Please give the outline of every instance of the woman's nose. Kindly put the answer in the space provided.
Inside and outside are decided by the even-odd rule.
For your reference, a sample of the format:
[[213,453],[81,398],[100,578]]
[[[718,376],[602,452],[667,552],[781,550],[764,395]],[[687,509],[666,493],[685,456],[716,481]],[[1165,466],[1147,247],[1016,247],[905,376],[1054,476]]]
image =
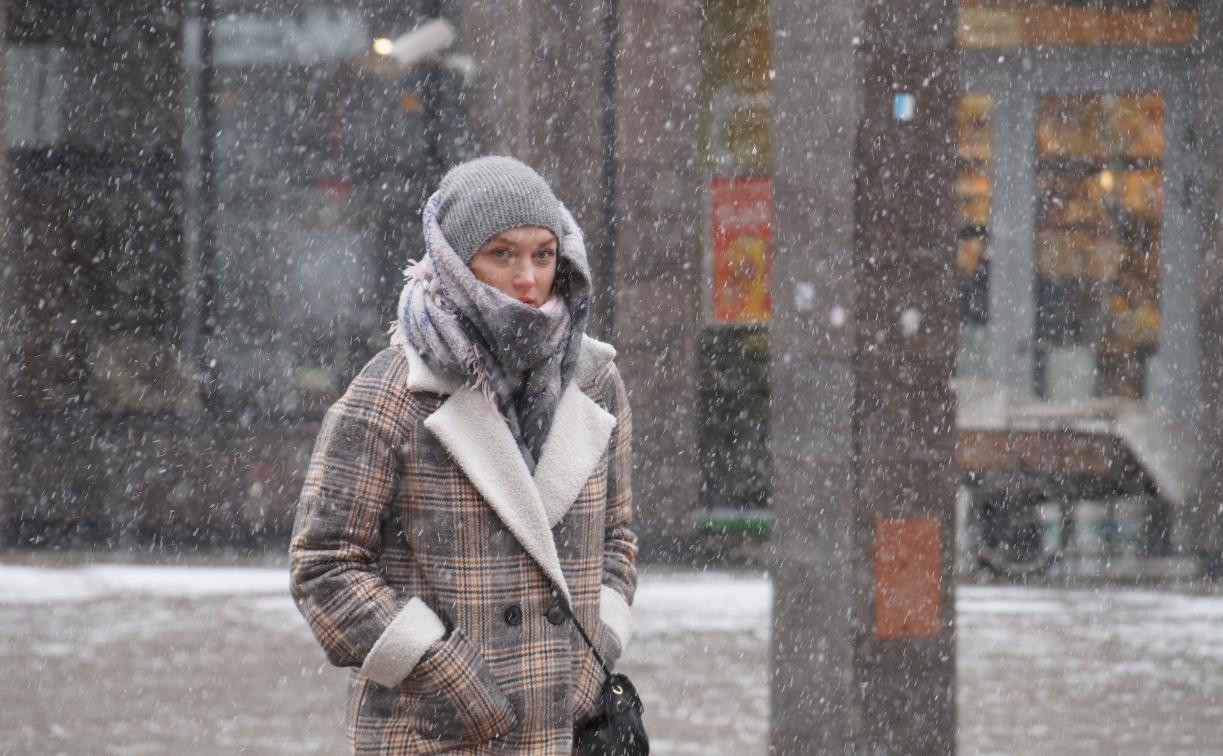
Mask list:
[[535,273],[531,266],[528,264],[518,266],[515,272],[513,283],[516,288],[525,291],[530,290],[534,285]]

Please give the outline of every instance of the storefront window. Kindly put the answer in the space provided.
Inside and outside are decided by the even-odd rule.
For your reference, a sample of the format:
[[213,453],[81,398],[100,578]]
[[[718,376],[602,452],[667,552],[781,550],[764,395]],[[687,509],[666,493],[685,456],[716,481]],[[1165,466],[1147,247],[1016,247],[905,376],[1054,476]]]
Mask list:
[[772,161],[768,5],[762,0],[746,3],[715,0],[709,3],[707,20],[702,37],[702,94],[706,105],[702,128],[703,151],[709,173],[708,195],[706,314],[709,325],[717,327],[766,325],[771,315],[770,277],[772,249]]
[[702,125],[704,153],[713,173],[720,176],[767,175],[772,171],[770,87],[770,35],[768,4],[765,0],[709,0],[706,5],[706,21],[703,27],[701,43],[702,94],[706,116]]
[[110,413],[179,412],[198,406],[194,379],[178,352],[181,311],[179,258],[181,230],[178,184],[179,118],[173,107],[179,83],[177,13],[175,3],[132,3],[106,10],[74,4],[29,2],[9,11],[5,60],[5,128],[11,189],[7,220],[12,231],[12,319],[23,356],[13,373],[12,396],[32,407],[51,409],[72,401]]
[[769,341],[767,328],[771,313],[770,278],[772,247],[772,119],[770,89],[770,30],[767,0],[706,0],[700,43],[702,116],[701,151],[708,178],[705,232],[705,325],[700,345],[698,456],[701,474],[701,505],[717,518],[724,509],[736,526],[758,527],[756,519],[741,520],[742,512],[763,509],[769,497],[768,470]]
[[1036,300],[1036,386],[1038,395],[1053,399],[1100,397],[1143,398],[1149,359],[1157,349],[1160,326],[1160,254],[1162,209],[1163,99],[1158,92],[1119,94],[1049,94],[1039,99],[1037,139]]
[[259,13],[231,14],[216,29],[215,255],[212,263],[214,331],[204,349],[217,374],[222,405],[237,411],[313,416],[334,401],[357,369],[384,344],[403,267],[413,251],[402,240],[417,238],[419,206],[444,167],[430,140],[430,73],[420,68],[403,70],[372,50],[376,34],[359,11],[316,6],[282,17]]
[[963,48],[1042,46],[1084,47],[1102,45],[1191,45],[1196,39],[1196,0],[1151,0],[1147,3],[1128,0],[1101,0],[1097,2],[1077,2],[1073,0],[960,0],[958,38]]
[[957,249],[956,268],[959,303],[960,341],[957,369],[959,377],[986,375],[987,324],[989,319],[989,231],[992,189],[991,167],[992,141],[991,119],[992,101],[989,95],[971,93],[961,97],[958,114],[957,171],[956,191],[957,205]]
[[5,127],[5,136],[10,147],[26,148],[51,146],[61,141],[65,131],[64,119],[70,73],[79,67],[66,48],[44,44],[11,44],[6,51],[5,69],[7,73]]

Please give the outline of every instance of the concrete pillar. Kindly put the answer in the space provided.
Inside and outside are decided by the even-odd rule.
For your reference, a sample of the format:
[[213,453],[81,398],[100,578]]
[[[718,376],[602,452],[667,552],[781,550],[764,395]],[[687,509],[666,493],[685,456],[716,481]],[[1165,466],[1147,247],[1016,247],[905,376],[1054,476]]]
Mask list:
[[[502,4],[482,0],[463,5],[460,25],[464,50],[475,56],[482,72],[468,101],[470,122],[481,152],[507,151],[533,162],[551,179],[586,231],[598,298],[591,331],[614,342],[634,410],[635,488],[643,550],[658,555],[686,531],[685,518],[695,504],[698,479],[695,424],[699,254],[697,142],[699,5],[677,0],[626,2],[599,0],[572,3],[528,2],[520,13],[506,14]],[[608,45],[615,47],[614,65],[609,68]]]
[[697,64],[700,4],[677,0],[619,2],[616,100],[615,301],[615,343],[634,409],[635,488],[643,550],[656,556],[682,542],[688,532],[687,517],[695,506],[699,481],[696,453],[697,350],[700,272],[700,198],[697,133],[699,68]]
[[[770,561],[775,594],[772,648],[772,749],[778,753],[951,753],[955,742],[953,603],[954,401],[949,389],[957,335],[953,226],[955,115],[958,91],[954,4],[918,1],[874,5],[773,0],[775,232],[772,402],[770,444],[774,467]],[[914,95],[911,121],[893,117],[894,94]]]
[[[0,214],[5,220],[0,226],[0,275],[0,312],[3,318],[0,328],[0,385],[12,386],[17,356],[17,345],[12,337],[15,311],[12,300],[13,277],[10,257],[12,253],[8,235],[10,224],[7,220],[10,206],[8,191],[8,140],[5,125],[7,114],[6,88],[0,88]],[[13,409],[7,397],[0,393],[0,547],[9,542],[8,516],[11,511],[12,459],[8,430]],[[8,45],[6,0],[0,0],[0,81],[7,81],[8,73],[6,63]]]
[[1203,567],[1217,577],[1223,577],[1223,120],[1216,105],[1223,99],[1223,0],[1203,0],[1198,6],[1198,123],[1196,127],[1198,150],[1196,158],[1200,192],[1194,199],[1201,213],[1197,219],[1202,225],[1201,265],[1198,286],[1198,318],[1200,338],[1199,368],[1201,400],[1200,422],[1196,428],[1200,446],[1200,477],[1198,490],[1188,513],[1189,531],[1196,537],[1192,547],[1204,556]]

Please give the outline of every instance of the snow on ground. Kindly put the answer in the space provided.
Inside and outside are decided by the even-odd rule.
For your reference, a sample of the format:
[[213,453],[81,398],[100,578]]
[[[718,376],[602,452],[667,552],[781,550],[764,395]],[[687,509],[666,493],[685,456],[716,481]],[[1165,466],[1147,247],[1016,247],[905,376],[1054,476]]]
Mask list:
[[[288,596],[288,569],[279,568],[98,564],[64,568],[0,564],[0,604],[11,604],[94,601],[122,595],[186,598],[214,596]],[[1168,624],[1188,632],[1216,627],[1223,618],[1223,597],[1120,588],[1075,589],[969,585],[957,588],[957,615],[976,624],[981,616],[993,616],[1092,615],[1104,612],[1117,616],[1132,612],[1148,620],[1126,629],[1144,634],[1152,630],[1152,622]],[[771,611],[772,587],[766,575],[725,571],[701,571],[646,568],[635,601],[634,610],[637,632],[680,632],[694,630],[743,631],[766,629]],[[269,609],[281,606],[277,601],[252,603]],[[1208,642],[1215,633],[1202,633],[1202,640]]]

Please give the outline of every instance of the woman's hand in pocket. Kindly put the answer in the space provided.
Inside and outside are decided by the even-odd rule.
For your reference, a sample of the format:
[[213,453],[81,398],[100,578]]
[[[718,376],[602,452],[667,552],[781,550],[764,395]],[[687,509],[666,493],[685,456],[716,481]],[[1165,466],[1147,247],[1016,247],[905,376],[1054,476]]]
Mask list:
[[426,653],[411,674],[401,685],[401,690],[411,701],[410,712],[419,733],[432,740],[480,743],[505,734],[518,727],[518,719],[510,702],[498,686],[479,651],[460,629],[456,628]]

